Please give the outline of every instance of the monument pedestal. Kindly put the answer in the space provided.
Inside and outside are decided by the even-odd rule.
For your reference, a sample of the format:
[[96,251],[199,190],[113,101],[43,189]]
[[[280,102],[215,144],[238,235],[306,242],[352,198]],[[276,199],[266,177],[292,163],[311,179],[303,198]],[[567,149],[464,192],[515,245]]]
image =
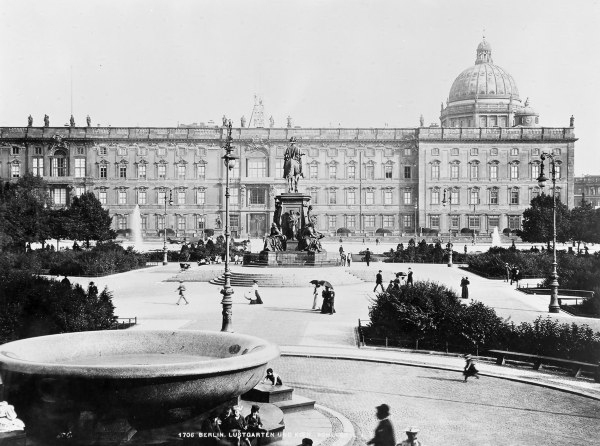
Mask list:
[[281,211],[280,222],[275,223],[280,224],[282,233],[287,237],[288,243],[286,251],[293,251],[297,248],[291,242],[297,242],[296,237],[297,232],[307,224],[307,213],[311,198],[310,195],[306,195],[299,193],[284,193],[275,197],[281,204]]

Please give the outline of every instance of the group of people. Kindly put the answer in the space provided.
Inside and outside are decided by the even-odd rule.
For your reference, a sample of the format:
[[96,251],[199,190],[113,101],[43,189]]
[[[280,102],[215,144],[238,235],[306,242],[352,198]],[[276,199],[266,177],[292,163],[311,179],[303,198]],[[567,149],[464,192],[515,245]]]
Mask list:
[[242,414],[243,406],[239,404],[231,407],[227,407],[221,415],[215,411],[210,413],[208,418],[203,423],[201,429],[204,436],[213,438],[216,444],[231,444],[230,442],[239,446],[243,443],[246,446],[252,446],[251,440],[256,437],[258,445],[260,437],[267,431],[263,427],[262,421],[260,415],[260,406],[255,404],[251,406],[250,414],[244,417]]
[[464,276],[461,280],[460,284],[461,290],[461,298],[463,299],[467,299],[469,298],[469,294],[468,285],[470,285],[470,280],[469,282],[468,277]]
[[515,265],[510,265],[507,263],[505,264],[506,276],[506,282],[510,282],[510,286],[511,285],[515,282],[517,289],[519,286],[519,281],[521,280],[522,276],[520,269]]
[[349,267],[351,266],[352,258],[352,254],[350,253],[345,253],[342,245],[341,244],[339,250],[340,256],[340,260],[341,266],[345,266]]
[[321,285],[315,284],[313,291],[313,301],[312,310],[320,310],[321,314],[328,314],[332,315],[336,313],[335,306],[335,292],[331,286],[325,285],[323,290],[321,294],[322,300],[320,307],[318,304],[319,293],[319,289]]
[[[373,291],[374,293],[379,287],[381,290],[381,292],[389,292],[394,290],[399,291],[404,285],[411,286],[414,284],[413,280],[413,273],[412,268],[408,267],[408,274],[401,272],[396,273],[395,279],[390,281],[386,289],[384,291],[383,282],[382,270],[379,270],[376,276],[376,282],[375,287]],[[406,283],[404,282],[406,277]]]

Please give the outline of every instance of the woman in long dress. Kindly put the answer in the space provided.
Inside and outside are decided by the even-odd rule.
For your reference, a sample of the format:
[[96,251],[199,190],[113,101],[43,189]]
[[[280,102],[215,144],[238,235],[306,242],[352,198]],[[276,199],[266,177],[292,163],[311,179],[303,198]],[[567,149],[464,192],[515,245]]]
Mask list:
[[329,287],[325,285],[325,289],[322,294],[323,298],[323,302],[321,308],[321,314],[328,314],[332,315],[336,312],[334,306],[335,292]]
[[469,297],[469,293],[468,286],[470,283],[470,282],[467,277],[463,277],[461,280],[461,298],[464,299],[468,299]]
[[314,310],[318,310],[321,308],[318,306],[319,286],[320,285],[316,284],[313,291],[313,302],[312,309]]

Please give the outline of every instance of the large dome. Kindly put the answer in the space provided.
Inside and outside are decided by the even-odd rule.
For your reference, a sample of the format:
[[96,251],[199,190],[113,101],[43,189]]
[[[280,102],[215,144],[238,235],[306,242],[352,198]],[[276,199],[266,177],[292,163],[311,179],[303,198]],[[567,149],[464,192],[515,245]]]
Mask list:
[[512,97],[515,100],[519,100],[519,94],[516,83],[511,75],[502,68],[493,64],[491,56],[491,46],[487,41],[483,40],[478,46],[477,51],[477,58],[474,66],[468,68],[461,73],[455,80],[451,88],[449,96],[449,102],[457,101],[479,97],[493,97],[508,98]]

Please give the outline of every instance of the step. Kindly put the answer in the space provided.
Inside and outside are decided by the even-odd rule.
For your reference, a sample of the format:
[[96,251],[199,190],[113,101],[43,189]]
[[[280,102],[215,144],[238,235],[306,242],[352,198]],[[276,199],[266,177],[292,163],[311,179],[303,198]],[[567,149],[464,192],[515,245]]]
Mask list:
[[242,396],[244,399],[266,403],[271,403],[280,402],[292,399],[293,388],[283,385],[278,385],[274,386],[269,384],[259,384]]
[[273,403],[282,410],[284,414],[300,412],[314,409],[315,402],[316,401],[302,396],[293,395],[292,399],[284,401],[277,402]]

